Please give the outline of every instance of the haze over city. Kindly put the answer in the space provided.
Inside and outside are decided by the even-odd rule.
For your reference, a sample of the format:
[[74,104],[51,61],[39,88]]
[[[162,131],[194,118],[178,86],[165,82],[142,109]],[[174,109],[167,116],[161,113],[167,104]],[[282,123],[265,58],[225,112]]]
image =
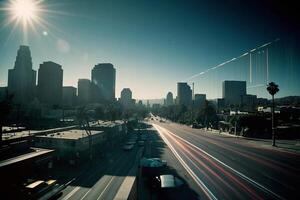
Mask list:
[[[9,15],[1,9],[0,20],[1,24],[0,39],[1,44],[0,85],[4,87],[7,83],[7,70],[13,67],[16,51],[19,45],[25,44],[29,45],[32,53],[33,69],[37,70],[42,62],[51,60],[62,65],[64,72],[63,85],[69,85],[76,86],[78,78],[90,78],[90,71],[97,63],[108,62],[113,63],[117,70],[116,89],[117,97],[124,86],[132,89],[134,97],[138,99],[164,98],[168,91],[176,92],[176,81],[186,81],[190,77],[251,50],[261,45],[279,38],[282,43],[289,43],[288,47],[286,51],[293,52],[283,67],[280,61],[276,60],[276,56],[270,55],[270,71],[286,75],[281,77],[270,75],[270,81],[272,77],[286,89],[277,95],[282,96],[292,95],[299,92],[299,80],[294,76],[300,71],[295,65],[299,64],[298,47],[290,44],[299,41],[295,38],[298,26],[295,22],[293,10],[287,17],[288,9],[279,3],[272,7],[268,6],[268,2],[255,1],[243,4],[232,1],[212,1],[208,3],[204,1],[105,1],[52,1],[41,1],[40,5],[43,9],[39,13],[43,25],[34,22],[34,29],[28,25],[27,37],[25,40],[22,26],[14,26],[15,22],[4,26]],[[237,74],[235,69],[225,66],[224,71],[220,69],[189,81],[195,83],[195,92],[206,93],[208,98],[214,98],[221,97],[221,81],[228,79],[245,79]],[[247,60],[240,63],[235,64],[244,74],[249,72]],[[257,94],[261,97],[268,97],[263,88],[252,89],[250,93]],[[3,8],[9,1],[0,1]],[[252,85],[266,83],[261,80]],[[266,68],[262,63],[258,68]],[[281,10],[277,9],[281,6]]]
[[216,200],[270,200],[300,199],[300,26],[297,14],[300,9],[296,1],[274,0],[91,0],[0,0],[0,199],[27,200]]

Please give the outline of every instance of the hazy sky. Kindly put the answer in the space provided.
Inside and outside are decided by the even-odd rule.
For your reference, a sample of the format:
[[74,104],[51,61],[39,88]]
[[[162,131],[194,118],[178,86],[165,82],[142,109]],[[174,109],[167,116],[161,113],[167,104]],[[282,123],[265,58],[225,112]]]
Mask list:
[[[171,90],[176,97],[176,82],[185,80],[189,77],[206,69],[242,54],[260,45],[278,38],[290,38],[296,32],[296,20],[293,15],[295,8],[287,13],[283,3],[274,5],[268,1],[264,4],[259,1],[217,1],[212,0],[206,1],[146,0],[142,1],[108,0],[52,0],[42,2],[44,8],[52,12],[42,13],[41,17],[50,24],[44,26],[34,25],[36,32],[29,28],[28,33],[28,44],[31,50],[34,70],[38,69],[40,63],[51,60],[62,65],[64,72],[64,86],[72,85],[77,87],[77,79],[82,78],[90,78],[90,71],[96,63],[109,62],[113,64],[117,71],[116,96],[120,96],[120,91],[125,87],[131,88],[134,98],[162,98]],[[0,26],[0,86],[6,86],[8,69],[13,67],[18,46],[24,43],[22,36],[22,29],[19,24],[11,34],[12,26]],[[201,78],[195,78],[195,92],[207,93],[208,98],[221,97],[221,81],[225,79],[230,71],[224,72],[220,70]],[[300,95],[299,78],[289,79],[289,85],[278,95]],[[298,54],[288,61],[292,66],[288,73],[299,76],[299,59]],[[8,18],[6,11],[0,10],[0,24],[6,22]],[[285,80],[279,76],[273,76],[275,82],[281,83]],[[264,88],[260,88],[259,96],[267,95]],[[0,0],[0,6],[4,7],[7,1]],[[247,76],[245,71],[241,71],[242,76]],[[243,67],[249,64],[244,63]]]

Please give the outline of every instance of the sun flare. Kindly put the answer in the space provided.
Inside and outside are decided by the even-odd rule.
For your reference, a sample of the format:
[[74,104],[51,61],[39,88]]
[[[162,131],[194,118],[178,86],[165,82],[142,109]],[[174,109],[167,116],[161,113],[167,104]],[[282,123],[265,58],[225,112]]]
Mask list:
[[31,0],[13,0],[15,1],[11,1],[10,7],[9,9],[11,14],[13,18],[20,20],[26,21],[27,22],[33,20],[37,17],[38,13],[39,10],[37,1]]

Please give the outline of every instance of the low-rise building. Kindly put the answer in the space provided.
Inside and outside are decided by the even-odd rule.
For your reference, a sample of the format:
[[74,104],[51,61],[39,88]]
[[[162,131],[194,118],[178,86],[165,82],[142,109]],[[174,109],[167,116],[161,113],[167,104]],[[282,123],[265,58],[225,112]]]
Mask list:
[[255,110],[256,109],[257,101],[257,96],[255,95],[245,94],[247,95],[243,95],[242,98],[241,103],[241,107],[243,111],[248,111],[250,112]]
[[102,131],[90,130],[91,135],[90,138],[85,130],[77,129],[73,129],[59,132],[46,134],[47,135],[36,136],[35,141],[35,146],[38,147],[52,149],[56,149],[56,158],[59,159],[63,158],[64,159],[74,160],[83,158],[87,156],[90,151],[90,143],[93,150],[101,146],[106,140],[104,132]]
[[113,121],[104,121],[98,120],[97,122],[90,126],[90,129],[93,130],[97,131],[101,131],[105,132],[106,136],[106,140],[107,138],[109,143],[110,140],[112,140],[115,138],[121,138],[126,132],[126,127],[124,121],[119,120]]
[[222,109],[224,109],[226,105],[225,100],[224,98],[218,98],[217,101],[217,108],[219,113]]

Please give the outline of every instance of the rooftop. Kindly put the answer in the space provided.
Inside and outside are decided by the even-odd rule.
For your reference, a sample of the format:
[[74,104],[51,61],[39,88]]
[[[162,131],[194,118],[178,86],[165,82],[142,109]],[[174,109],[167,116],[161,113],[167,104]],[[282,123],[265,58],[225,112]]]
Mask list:
[[120,120],[112,121],[105,121],[99,120],[90,126],[95,127],[112,127],[123,124],[124,122]]
[[52,152],[55,150],[43,149],[37,148],[33,148],[34,150],[34,152],[32,152],[18,156],[1,161],[0,162],[0,168],[8,165],[23,161],[35,157]]
[[[76,126],[70,126],[66,127],[60,127],[51,129],[39,130],[25,130],[21,129],[24,127],[19,127],[19,129],[20,131],[17,130],[17,128],[11,127],[4,127],[5,132],[6,131],[10,131],[11,132],[5,133],[3,133],[2,138],[4,140],[13,139],[17,138],[26,137],[32,135],[41,135],[48,132],[58,132],[61,130],[68,129],[72,129],[78,127]],[[15,129],[15,133],[14,131]]]
[[[56,138],[58,139],[59,138],[64,139],[77,140],[81,138],[87,137],[87,134],[85,130],[75,129],[72,130],[62,131],[61,132],[51,133],[45,135],[37,136],[38,137]],[[104,132],[102,131],[96,131],[90,130],[91,134],[94,135],[99,134]]]

